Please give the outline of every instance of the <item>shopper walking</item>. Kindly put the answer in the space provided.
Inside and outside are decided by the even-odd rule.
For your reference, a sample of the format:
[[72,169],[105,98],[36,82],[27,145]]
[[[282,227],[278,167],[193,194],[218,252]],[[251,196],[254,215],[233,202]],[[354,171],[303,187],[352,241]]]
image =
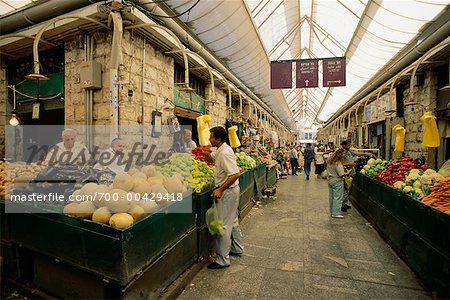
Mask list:
[[329,199],[330,211],[331,217],[336,218],[342,218],[344,217],[341,212],[342,203],[344,198],[344,176],[347,176],[352,171],[345,171],[343,165],[346,160],[346,154],[344,149],[338,149],[331,155],[327,161],[328,182],[329,192]]
[[[350,176],[354,176],[356,173],[355,167],[356,165],[355,161],[355,157],[360,156],[365,156],[372,157],[373,155],[369,153],[355,152],[351,150],[350,151],[351,146],[351,142],[349,140],[345,140],[341,142],[341,147],[344,151],[346,154],[346,160],[343,166],[350,170]],[[344,197],[342,205],[342,211],[345,212],[349,209],[351,209],[351,206],[347,203],[349,203],[349,199],[350,189],[344,191]]]
[[307,181],[308,180],[309,180],[311,168],[311,164],[315,157],[315,153],[313,149],[311,148],[311,144],[309,143],[307,143],[305,148],[304,151],[304,168]]
[[324,150],[322,146],[320,146],[315,153],[315,159],[314,157],[315,165],[315,174],[316,174],[318,179],[321,179],[321,175],[325,169],[325,167]]
[[210,139],[211,145],[218,148],[211,156],[215,162],[214,176],[216,189],[213,191],[212,195],[222,213],[223,230],[222,235],[216,237],[216,261],[208,265],[208,269],[218,269],[230,266],[230,255],[242,255],[244,248],[238,220],[238,208],[240,196],[239,179],[240,172],[236,161],[236,157],[231,147],[226,142],[227,133],[223,127],[215,127],[210,130]]
[[295,146],[292,146],[290,151],[289,154],[292,171],[292,176],[296,175],[297,176],[298,176],[297,172],[298,166],[298,154],[296,149]]

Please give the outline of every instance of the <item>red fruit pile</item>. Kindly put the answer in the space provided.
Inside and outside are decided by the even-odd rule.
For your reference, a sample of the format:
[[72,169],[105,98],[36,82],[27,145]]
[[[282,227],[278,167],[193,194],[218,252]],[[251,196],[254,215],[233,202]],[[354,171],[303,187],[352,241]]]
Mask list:
[[198,147],[192,150],[192,156],[196,159],[206,163],[209,167],[214,166],[214,162],[210,162],[206,160],[206,155],[209,151],[209,149],[205,147]]
[[393,186],[395,182],[400,181],[404,181],[406,177],[406,173],[411,170],[417,168],[421,167],[410,157],[404,157],[400,159],[395,160],[388,165],[385,170],[381,171],[375,178],[380,181],[386,184]]

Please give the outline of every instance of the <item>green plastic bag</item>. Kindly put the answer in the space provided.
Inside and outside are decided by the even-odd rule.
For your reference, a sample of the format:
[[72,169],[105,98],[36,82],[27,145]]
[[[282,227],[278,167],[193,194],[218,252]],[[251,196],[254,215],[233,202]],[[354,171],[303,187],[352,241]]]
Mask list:
[[211,235],[222,235],[223,229],[222,212],[220,208],[220,206],[216,205],[216,201],[215,200],[212,206],[212,207],[207,210],[206,215],[206,221],[208,229]]
[[344,180],[344,185],[345,189],[349,191],[350,190],[353,179],[352,177],[346,177]]

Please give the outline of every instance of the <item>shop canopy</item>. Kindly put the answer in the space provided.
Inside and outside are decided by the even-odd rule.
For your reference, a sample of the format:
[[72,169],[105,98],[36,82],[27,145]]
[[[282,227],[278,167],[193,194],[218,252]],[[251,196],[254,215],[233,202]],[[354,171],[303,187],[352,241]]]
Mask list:
[[[297,128],[308,128],[326,121],[400,51],[410,44],[425,26],[446,9],[448,4],[448,0],[278,0],[228,0],[220,1],[192,0],[188,1],[170,0],[164,2],[212,51],[227,63],[231,70],[280,116],[284,120],[289,124],[295,123]],[[292,89],[270,90],[270,61],[338,57],[347,57],[346,80],[346,87],[326,88],[322,87],[306,89],[295,88],[295,82]],[[319,79],[323,70],[319,66]]]
[[[397,54],[408,47],[430,22],[448,8],[448,0],[193,0],[135,0],[131,1],[123,0],[124,4],[136,5],[152,15],[151,4],[164,7],[170,17],[184,22],[187,28],[195,34],[199,40],[227,65],[232,72],[259,97],[293,130],[317,126],[328,120],[363,87],[375,79],[375,75]],[[295,81],[292,89],[274,90],[270,89],[270,61],[291,60],[331,57],[346,57],[346,87],[327,88],[323,87],[304,89],[295,87]],[[47,0],[0,0],[0,11],[2,16],[26,5],[39,5]],[[319,64],[319,81],[322,76],[322,70]]]

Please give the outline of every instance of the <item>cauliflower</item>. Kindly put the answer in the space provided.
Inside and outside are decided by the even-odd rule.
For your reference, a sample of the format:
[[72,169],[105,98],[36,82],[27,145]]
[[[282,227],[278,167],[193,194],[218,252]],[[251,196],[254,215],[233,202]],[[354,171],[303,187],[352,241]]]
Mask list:
[[422,185],[421,181],[418,180],[414,182],[413,186],[415,189],[419,188],[419,190]]
[[426,175],[431,175],[436,174],[438,173],[434,170],[432,169],[428,169],[423,173]]
[[415,188],[414,191],[416,193],[420,196],[418,197],[423,197],[424,195],[423,191],[419,188]]
[[396,189],[403,190],[404,184],[404,182],[402,181],[398,181],[394,183],[394,186]]
[[420,178],[420,177],[419,173],[414,173],[416,172],[412,173],[411,173],[408,175],[407,176],[405,180],[406,181],[413,181]]
[[414,190],[415,189],[411,186],[406,186],[403,188],[403,192],[408,193],[409,192],[413,192]]
[[420,182],[423,184],[432,184],[432,182],[433,178],[429,175],[425,175],[424,173],[424,175],[420,177]]
[[411,169],[409,172],[409,174],[417,173],[417,174],[421,172],[421,170],[419,169]]
[[437,179],[442,178],[444,177],[440,174],[436,172],[436,173],[430,175],[430,177],[433,179]]

